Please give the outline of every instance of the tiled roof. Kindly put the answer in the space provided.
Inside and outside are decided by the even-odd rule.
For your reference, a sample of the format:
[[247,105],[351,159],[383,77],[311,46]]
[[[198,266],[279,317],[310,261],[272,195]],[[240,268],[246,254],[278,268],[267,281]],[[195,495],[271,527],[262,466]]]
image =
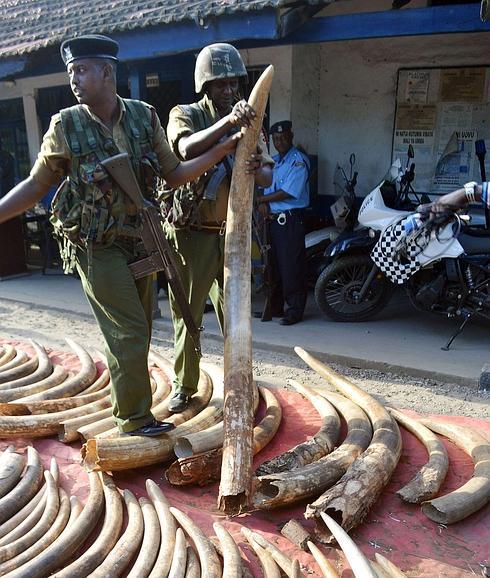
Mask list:
[[[91,33],[111,33],[144,28],[188,20],[192,20],[198,23],[203,19],[213,16],[261,10],[267,8],[281,9],[299,3],[291,0],[53,0],[0,0],[0,58],[20,55],[59,43],[67,37]],[[307,0],[302,4],[321,5],[322,0]]]

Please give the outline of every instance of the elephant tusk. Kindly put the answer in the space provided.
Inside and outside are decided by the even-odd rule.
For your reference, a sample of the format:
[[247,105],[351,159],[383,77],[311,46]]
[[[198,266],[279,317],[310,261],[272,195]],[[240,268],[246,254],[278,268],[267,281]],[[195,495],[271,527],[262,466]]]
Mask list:
[[372,428],[369,420],[366,415],[358,405],[346,398],[336,393],[322,391],[321,394],[326,397],[342,415],[347,425],[347,435],[342,444],[330,454],[293,472],[258,477],[255,482],[254,506],[261,509],[269,509],[296,502],[302,499],[319,495],[327,488],[331,487],[345,472],[352,463],[368,446],[372,437]]
[[[180,414],[176,414],[166,421],[172,421],[189,420],[167,433],[155,438],[133,437],[123,437],[107,439],[89,439],[82,448],[82,456],[86,467],[90,470],[120,470],[158,463],[170,459],[173,454],[173,447],[177,438],[183,435],[206,428],[215,423],[221,418],[222,408],[218,400],[222,400],[222,392],[219,391],[219,386],[214,393],[211,379],[207,373],[201,371],[197,394],[193,396],[187,409]],[[155,417],[160,418],[155,411]]]
[[78,517],[72,520],[71,515],[67,526],[59,536],[50,546],[28,563],[15,571],[10,578],[45,578],[58,568],[62,567],[83,544],[87,539],[97,522],[103,509],[103,495],[102,486],[98,473],[89,473],[90,491],[86,505]]
[[142,512],[144,524],[144,533],[139,553],[130,571],[126,578],[147,578],[152,569],[158,554],[160,543],[160,523],[155,509],[151,501],[145,497],[141,497],[139,501]]
[[445,495],[426,502],[422,503],[422,512],[430,519],[438,523],[451,524],[461,520],[485,506],[490,500],[490,442],[474,430],[466,427],[428,419],[420,419],[421,423],[433,431],[448,438],[470,456],[474,463],[474,471],[471,479],[459,488]]
[[320,514],[325,524],[329,529],[332,534],[344,553],[356,578],[378,578],[376,574],[373,570],[368,559],[367,559],[347,533],[336,521],[324,512],[321,512]]
[[167,578],[184,578],[187,559],[187,545],[185,535],[181,528],[177,528],[176,535],[176,540],[175,547],[173,555],[171,567]]
[[324,553],[312,542],[308,540],[307,545],[309,550],[317,563],[325,578],[340,578],[339,575],[334,566],[326,557]]
[[[33,523],[37,522],[42,513],[44,506],[42,506],[38,516],[37,514],[33,516],[35,522],[30,522],[23,528],[23,522],[29,518],[37,507],[40,502],[45,503],[46,497],[46,484],[44,484],[29,502],[13,516],[9,518],[6,522],[0,525],[0,539],[9,535],[8,542],[12,541],[12,535],[17,535],[12,533],[19,530],[18,536],[23,534],[26,529],[32,527]],[[56,483],[58,483],[59,477],[59,469],[55,458],[52,458],[49,471]],[[0,545],[3,545],[3,540],[0,540]]]
[[384,570],[389,574],[390,578],[407,578],[405,573],[404,573],[394,564],[379,553],[375,553],[375,558],[379,565]]
[[71,564],[56,572],[56,578],[84,578],[100,566],[117,541],[122,526],[123,518],[123,511],[120,494],[118,489],[110,477],[106,474],[101,474],[105,506],[105,512],[104,521],[100,532],[91,546]]
[[0,523],[4,522],[28,503],[37,492],[41,484],[43,476],[43,470],[41,460],[38,452],[30,445],[27,449],[27,463],[24,474],[12,490],[0,499]]
[[313,369],[345,395],[364,409],[373,426],[373,437],[369,446],[350,466],[338,482],[313,503],[309,505],[305,514],[307,518],[315,518],[318,535],[325,541],[331,540],[331,535],[325,531],[325,526],[320,523],[322,519],[319,514],[328,511],[340,518],[344,529],[349,530],[361,523],[387,483],[396,467],[401,453],[401,435],[396,423],[383,406],[363,390],[299,347],[295,347],[295,352]]
[[9,402],[17,400],[21,403],[26,399],[28,400],[31,395],[49,390],[64,382],[68,375],[68,373],[61,365],[55,365],[51,374],[45,378],[34,383],[4,391],[0,390],[0,402]]
[[257,556],[262,567],[264,578],[281,578],[281,574],[280,569],[270,553],[256,542],[247,528],[243,527],[242,526],[241,531],[244,536],[245,537]]
[[218,556],[214,547],[201,530],[191,519],[188,515],[174,507],[170,507],[170,511],[181,527],[192,540],[197,550],[201,568],[201,576],[208,578],[221,578],[222,575],[220,562]]
[[0,391],[17,388],[34,383],[49,376],[53,370],[53,365],[44,347],[31,339],[30,342],[35,351],[35,358],[31,361],[33,361],[34,370],[23,376],[19,375],[11,380],[6,382],[2,379],[0,381]]
[[15,452],[14,451],[14,446],[8,446],[0,458],[0,499],[8,493],[18,483],[25,465],[25,457]]
[[150,578],[160,578],[167,575],[170,569],[175,547],[177,526],[174,517],[171,513],[169,503],[156,483],[149,479],[146,482],[146,489],[156,511],[160,525],[161,538],[160,547],[156,561],[150,574]]
[[128,516],[128,520],[126,528],[124,532],[111,550],[97,568],[90,574],[90,578],[116,578],[122,575],[129,563],[140,546],[143,536],[143,518],[140,506],[136,498],[127,488],[124,492],[124,499]]
[[290,450],[263,463],[256,469],[255,475],[262,476],[295,470],[319,459],[330,453],[336,446],[340,433],[340,419],[334,407],[321,395],[293,380],[289,380],[292,387],[310,401],[320,415],[322,421],[320,429],[312,438]]
[[387,408],[389,412],[396,420],[401,425],[415,436],[425,447],[429,455],[428,461],[408,484],[396,492],[399,497],[406,502],[419,504],[436,496],[446,476],[449,465],[449,460],[446,448],[436,435],[418,421],[409,417],[393,408]]
[[187,551],[187,563],[186,567],[185,578],[201,578],[201,572],[200,567],[199,560],[197,555],[192,547],[188,546]]
[[220,523],[216,522],[212,525],[221,546],[223,562],[223,569],[222,578],[242,578],[242,564],[240,552],[233,538],[226,528],[224,528]]
[[33,401],[47,399],[53,399],[73,396],[82,391],[94,382],[97,374],[97,370],[94,362],[90,355],[85,348],[78,344],[70,338],[66,338],[66,341],[79,358],[81,365],[80,371],[75,375],[67,379],[59,385],[53,387],[45,391],[24,397],[22,401]]
[[0,563],[3,563],[18,555],[34,544],[43,537],[52,525],[57,516],[59,508],[59,496],[57,486],[49,471],[45,471],[45,477],[47,486],[46,493],[46,506],[38,523],[27,532],[10,543],[0,547]]
[[24,351],[18,350],[14,350],[14,356],[7,362],[0,367],[0,382],[7,381],[12,379],[10,371],[22,365],[29,361],[28,355]]
[[[59,507],[57,515],[53,523],[42,537],[31,546],[15,557],[0,566],[0,571],[2,575],[11,578],[16,577],[16,570],[24,571],[28,576],[30,561],[52,544],[62,532],[66,526],[70,513],[70,502],[66,493],[63,489],[59,489]],[[33,572],[30,576],[36,576]]]
[[251,229],[254,183],[254,175],[246,172],[246,164],[251,154],[256,152],[266,106],[274,72],[273,66],[268,66],[256,83],[249,98],[250,105],[254,108],[256,115],[250,127],[241,129],[243,135],[236,148],[229,193],[225,237],[224,262],[224,383],[225,392],[224,413],[224,438],[221,476],[218,500],[219,508],[227,514],[237,514],[248,506],[252,491],[253,431],[253,393],[251,315],[251,288],[250,284],[251,268]]
[[13,346],[9,344],[6,344],[2,346],[2,350],[0,354],[0,370],[9,362],[14,358],[16,354],[16,350]]
[[[198,484],[203,485],[219,480],[221,470],[222,454],[222,447],[218,448],[177,460],[166,470],[166,478],[171,484],[180,485]],[[253,450],[255,454],[265,447],[274,436],[281,422],[282,412],[276,397],[267,388],[259,387],[259,391],[266,404],[266,411],[263,418],[253,431]],[[181,441],[181,451],[185,446],[185,440],[196,439],[200,432],[190,435],[177,438],[176,444]],[[211,428],[203,432],[209,432]],[[218,426],[222,426],[221,422]]]

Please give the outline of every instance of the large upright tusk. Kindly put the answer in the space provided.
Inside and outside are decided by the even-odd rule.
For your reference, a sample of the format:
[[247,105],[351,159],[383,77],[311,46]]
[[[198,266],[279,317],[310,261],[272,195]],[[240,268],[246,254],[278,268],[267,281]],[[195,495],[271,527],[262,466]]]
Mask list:
[[364,409],[371,421],[374,433],[371,443],[361,456],[356,459],[339,481],[312,504],[308,506],[305,516],[315,518],[318,533],[325,541],[330,539],[329,533],[325,533],[325,527],[320,522],[320,513],[327,511],[341,519],[343,528],[348,531],[361,523],[389,480],[398,462],[401,452],[401,434],[395,421],[388,413],[383,406],[367,393],[323,363],[318,360],[299,347],[295,347],[295,352],[312,368],[344,394]]
[[420,503],[436,496],[446,476],[449,465],[449,460],[446,448],[436,435],[418,421],[409,417],[393,408],[387,408],[389,412],[396,420],[400,424],[419,439],[419,440],[425,447],[429,455],[429,460],[409,483],[395,493],[403,500],[410,503]]
[[364,555],[347,533],[336,521],[324,512],[321,512],[320,514],[324,522],[343,551],[347,559],[356,578],[378,578],[375,572],[373,571],[368,559]]
[[48,390],[28,396],[23,398],[23,401],[31,401],[47,399],[54,399],[58,398],[69,397],[79,393],[94,382],[97,374],[97,370],[94,362],[92,358],[85,348],[78,344],[70,338],[66,338],[67,342],[79,358],[81,365],[81,369],[77,374],[58,385],[53,387]]
[[[0,575],[11,578],[15,575],[16,568],[25,572],[29,572],[29,565],[30,561],[52,544],[62,532],[66,526],[70,513],[70,501],[65,491],[59,488],[59,509],[56,517],[53,523],[42,537],[31,546],[12,559],[0,566]],[[33,572],[30,576],[36,576]]]
[[352,463],[368,446],[372,437],[372,428],[368,418],[359,406],[341,395],[331,392],[321,392],[343,416],[347,424],[347,435],[342,444],[330,454],[313,463],[289,473],[284,473],[261,476],[255,480],[254,504],[257,508],[268,509],[296,502],[305,498],[316,496],[334,484],[345,472]]
[[240,552],[233,538],[226,528],[217,522],[216,521],[213,525],[214,530],[220,542],[221,546],[223,561],[223,569],[222,578],[242,578],[242,565]]
[[36,342],[32,340],[30,342],[35,351],[35,357],[31,361],[33,362],[34,370],[23,376],[19,375],[6,382],[2,379],[0,382],[0,390],[13,389],[34,383],[43,379],[51,374],[53,370],[52,363],[44,347]]
[[25,456],[14,452],[14,446],[8,446],[2,454],[0,458],[0,498],[6,495],[18,483],[25,465]]
[[16,354],[16,350],[13,346],[9,344],[6,344],[2,346],[2,350],[0,354],[0,370],[10,361],[14,358]]
[[[29,502],[21,509],[0,526],[0,538],[14,535],[14,531],[20,530],[20,534],[24,533],[29,525],[23,527],[24,520],[27,520],[38,506],[40,502],[45,503],[46,499],[46,484],[44,484]],[[59,478],[59,469],[55,458],[51,458],[50,472],[57,485]],[[37,519],[34,515],[34,524],[42,514],[42,509]],[[0,545],[3,545],[3,541],[0,539]]]
[[[105,387],[106,383],[101,383],[98,379],[88,386],[81,392],[76,394],[76,397],[90,394],[98,392],[102,387]],[[104,369],[101,373],[107,372],[109,375],[108,368],[108,364],[105,355],[96,349],[95,348],[95,352],[98,356],[100,361],[104,364]]]
[[246,527],[242,527],[241,531],[254,551],[258,558],[262,567],[264,578],[281,578],[281,574],[280,569],[270,553],[253,539],[252,534]]
[[[171,484],[180,485],[198,484],[205,485],[219,480],[222,460],[222,447],[212,450],[177,460],[166,470],[166,478]],[[280,424],[282,415],[281,407],[273,393],[266,388],[259,387],[260,393],[266,404],[266,411],[263,418],[253,431],[253,450],[255,454],[265,447],[274,436]],[[191,438],[191,435],[179,437],[177,441]]]
[[[210,401],[212,393],[214,398],[212,383],[206,372],[202,371],[198,387],[198,393],[194,395],[187,409],[180,414],[175,414],[167,420],[173,422],[185,419],[189,420],[170,432],[154,438],[145,438],[141,436],[100,439],[89,439],[82,449],[82,455],[86,467],[90,470],[98,469],[106,471],[127,469],[162,462],[171,458],[175,441],[179,436],[206,428],[220,420],[222,408]],[[220,399],[222,395],[218,390],[215,396]],[[156,411],[154,415],[158,418]]]
[[256,115],[250,127],[242,129],[243,136],[236,149],[234,166],[230,186],[226,224],[224,262],[224,369],[225,391],[224,414],[224,437],[221,480],[218,501],[220,509],[229,514],[237,514],[248,506],[252,488],[253,432],[253,378],[252,374],[251,291],[250,281],[251,271],[251,228],[254,181],[254,176],[247,173],[247,161],[256,150],[274,71],[270,65],[262,74],[253,89],[249,99],[250,105],[255,109]]
[[27,449],[27,465],[24,474],[16,486],[7,494],[0,499],[0,523],[4,522],[18,511],[29,502],[39,489],[43,476],[43,470],[41,460],[39,454],[35,448],[30,445]]
[[170,569],[172,561],[176,538],[176,531],[177,527],[174,516],[171,513],[169,504],[161,490],[153,480],[149,479],[145,482],[148,495],[154,506],[159,520],[161,536],[160,547],[157,558],[154,565],[149,578],[157,578],[166,577]]
[[461,520],[477,511],[490,501],[490,442],[478,433],[470,428],[428,419],[420,419],[421,423],[433,431],[446,437],[467,453],[472,459],[474,463],[474,470],[472,478],[461,487],[445,495],[423,503],[422,512],[429,518],[435,522],[445,524],[451,524]]
[[124,492],[124,498],[128,515],[128,522],[125,530],[115,545],[96,569],[90,574],[90,578],[116,578],[122,575],[141,543],[143,535],[143,518],[140,506],[136,498],[127,488]]
[[9,402],[17,400],[21,403],[30,396],[37,393],[49,390],[64,382],[68,375],[68,373],[61,365],[55,365],[51,374],[45,378],[37,382],[19,387],[9,390],[0,390],[0,402]]
[[257,468],[255,475],[260,476],[295,470],[307,464],[314,462],[328,454],[335,448],[340,434],[340,419],[334,407],[323,397],[309,388],[291,379],[290,383],[295,390],[305,396],[312,404],[320,415],[322,422],[321,428],[318,431],[312,438],[298,445],[290,450],[263,463]]
[[381,567],[387,572],[388,572],[391,578],[407,578],[405,573],[404,573],[394,564],[386,558],[380,554],[376,552],[375,555],[376,560]]
[[105,503],[105,513],[103,525],[99,535],[87,550],[73,562],[55,573],[57,578],[85,578],[99,566],[114,546],[118,538],[122,526],[123,518],[123,511],[120,494],[118,489],[110,477],[106,474],[102,474],[103,488]]
[[103,497],[102,486],[98,473],[89,473],[90,491],[87,502],[81,514],[72,522],[68,524],[66,528],[54,542],[45,550],[28,563],[12,573],[11,578],[45,578],[58,568],[62,567],[83,544],[87,539],[97,522],[103,508]]
[[171,567],[167,578],[184,578],[187,559],[187,545],[185,535],[182,529],[179,527],[176,532],[176,541],[172,561]]
[[309,550],[317,563],[325,578],[340,578],[339,575],[334,566],[326,557],[324,553],[312,542],[308,540],[307,545]]
[[0,562],[5,562],[16,556],[37,542],[49,529],[57,516],[59,507],[59,496],[57,486],[49,471],[45,471],[45,476],[47,487],[47,497],[45,510],[37,524],[26,533],[10,543],[0,547]]
[[16,350],[14,356],[7,362],[0,367],[0,379],[5,376],[8,376],[5,382],[13,378],[10,375],[10,370],[14,369],[18,367],[27,362],[29,358],[25,352],[20,350]]
[[206,578],[221,578],[222,575],[220,562],[214,546],[206,537],[200,528],[183,512],[174,507],[170,507],[170,511],[179,524],[191,538],[197,550],[201,568],[202,576],[206,576]]
[[144,531],[142,543],[137,557],[130,571],[126,578],[146,578],[150,573],[156,559],[160,545],[160,525],[156,511],[149,498],[141,497],[139,501],[142,512],[144,524]]

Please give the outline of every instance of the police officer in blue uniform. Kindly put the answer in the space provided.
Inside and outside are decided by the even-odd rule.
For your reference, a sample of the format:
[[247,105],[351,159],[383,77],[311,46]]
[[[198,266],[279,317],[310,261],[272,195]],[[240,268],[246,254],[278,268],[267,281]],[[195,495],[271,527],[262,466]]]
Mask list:
[[272,294],[272,306],[275,311],[284,307],[284,316],[280,321],[280,325],[292,325],[302,320],[307,296],[306,274],[305,235],[303,224],[303,211],[309,204],[309,179],[310,165],[308,157],[293,146],[292,121],[285,120],[274,124],[270,130],[274,146],[279,153],[273,157],[275,162],[272,185],[256,198],[261,216],[268,214],[271,246],[277,275],[277,282]]

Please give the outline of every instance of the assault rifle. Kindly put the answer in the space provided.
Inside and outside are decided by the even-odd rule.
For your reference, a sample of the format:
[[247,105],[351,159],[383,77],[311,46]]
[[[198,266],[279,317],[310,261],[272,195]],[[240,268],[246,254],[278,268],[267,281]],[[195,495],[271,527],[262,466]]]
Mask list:
[[130,199],[137,209],[141,222],[141,229],[140,234],[147,256],[129,264],[133,277],[137,279],[158,271],[163,271],[176,300],[186,326],[193,340],[196,352],[201,355],[199,335],[203,328],[198,328],[192,315],[187,296],[185,292],[172,254],[172,250],[164,233],[160,211],[153,203],[143,197],[127,153],[122,153],[105,159],[101,162],[114,182]]

